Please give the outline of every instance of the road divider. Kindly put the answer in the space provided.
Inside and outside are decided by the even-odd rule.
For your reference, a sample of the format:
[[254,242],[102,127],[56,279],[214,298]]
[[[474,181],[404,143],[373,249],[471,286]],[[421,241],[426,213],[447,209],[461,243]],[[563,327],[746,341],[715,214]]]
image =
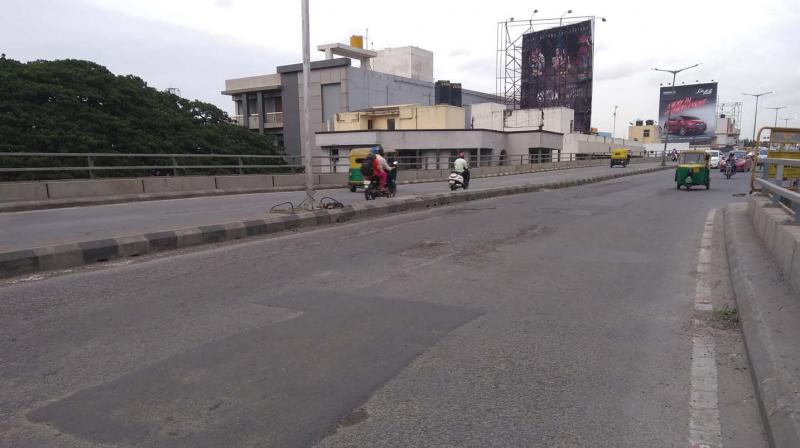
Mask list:
[[358,203],[335,209],[323,209],[287,214],[272,214],[263,219],[233,222],[149,233],[137,235],[27,249],[0,253],[0,279],[36,272],[62,269],[190,247],[307,228],[381,217],[393,214],[419,211],[477,200],[589,184],[634,175],[655,172],[672,167],[652,167],[641,169],[629,169],[614,173],[561,181],[523,184],[514,186],[452,192]]

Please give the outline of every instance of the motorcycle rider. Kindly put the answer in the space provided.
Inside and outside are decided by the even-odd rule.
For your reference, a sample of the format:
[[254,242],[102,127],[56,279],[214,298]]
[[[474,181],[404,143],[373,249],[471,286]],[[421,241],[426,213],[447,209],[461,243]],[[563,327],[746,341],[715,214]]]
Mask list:
[[726,171],[730,165],[732,174],[736,174],[736,160],[733,151],[729,151],[726,161]]
[[467,189],[469,185],[470,178],[469,165],[467,161],[464,157],[464,151],[459,151],[458,157],[454,162],[453,171],[459,174],[463,177],[463,188]]
[[388,162],[384,156],[384,151],[382,147],[379,147],[378,152],[376,155],[376,160],[382,170],[386,175],[386,180],[381,185],[381,191],[385,192],[388,181],[390,171],[394,169]]

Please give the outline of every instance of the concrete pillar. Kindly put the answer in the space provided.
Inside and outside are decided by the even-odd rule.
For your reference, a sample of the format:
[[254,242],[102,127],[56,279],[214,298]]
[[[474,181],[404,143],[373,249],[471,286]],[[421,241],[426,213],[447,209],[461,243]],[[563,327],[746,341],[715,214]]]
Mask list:
[[241,96],[242,100],[242,104],[241,113],[243,117],[243,126],[249,129],[249,114],[250,116],[249,107],[248,94],[243,92]]
[[264,122],[265,120],[263,102],[263,92],[259,91],[260,92],[256,92],[257,98],[258,120],[258,130],[259,134],[264,134]]

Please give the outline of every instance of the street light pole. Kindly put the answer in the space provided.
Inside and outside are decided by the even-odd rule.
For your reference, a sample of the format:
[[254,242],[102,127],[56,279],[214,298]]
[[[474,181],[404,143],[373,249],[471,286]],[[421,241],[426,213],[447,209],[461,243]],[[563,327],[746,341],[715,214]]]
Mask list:
[[565,12],[565,13],[561,15],[560,19],[559,26],[562,26],[564,16],[572,13],[572,10],[570,8],[569,10]]
[[775,110],[775,119],[774,126],[777,127],[778,115],[779,110],[784,109],[790,107],[788,106],[778,106],[776,107],[769,107],[766,109],[770,109]]
[[788,122],[792,120],[798,118],[796,117],[790,117],[788,118],[783,118],[781,119],[785,121],[785,123],[784,127],[788,127]]
[[310,85],[310,54],[309,31],[309,0],[302,0],[302,25],[303,65],[303,142],[301,154],[304,154],[305,164],[305,210],[313,210],[314,204],[313,178],[312,169],[311,122],[309,105]]
[[612,141],[615,136],[615,131],[617,112],[618,107],[616,104],[614,108],[613,119],[612,137]]
[[[667,110],[668,114],[667,119],[663,126],[665,134],[664,144],[664,148],[662,152],[662,157],[661,166],[666,166],[666,155],[667,147],[669,139],[669,130],[668,125],[671,118],[671,105],[667,103]],[[678,73],[698,66],[702,63],[697,63],[697,64],[679,69],[673,70],[669,70],[654,68],[651,70],[670,73],[674,74],[673,75],[672,88],[675,89],[676,76]]]
[[769,94],[774,93],[773,91],[768,91],[770,92],[766,92],[755,94],[743,93],[743,95],[752,96],[756,98],[753,130],[752,139],[753,144],[756,145],[755,138],[757,123],[758,101],[761,96]]

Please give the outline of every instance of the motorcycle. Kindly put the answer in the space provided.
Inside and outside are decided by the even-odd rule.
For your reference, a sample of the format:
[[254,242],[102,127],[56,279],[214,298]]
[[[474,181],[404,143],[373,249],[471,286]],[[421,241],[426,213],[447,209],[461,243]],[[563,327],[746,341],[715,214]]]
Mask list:
[[450,190],[453,191],[457,190],[458,188],[467,189],[467,188],[464,184],[464,177],[460,174],[456,172],[452,172],[448,178],[448,182]]
[[731,161],[727,161],[725,167],[725,173],[726,179],[730,179],[732,177],[735,172],[735,162]]
[[388,173],[387,183],[385,191],[381,191],[379,187],[379,182],[377,178],[371,177],[363,181],[364,187],[365,200],[373,200],[380,197],[390,198],[396,196],[397,188],[396,180],[397,174],[397,168],[398,162],[393,162],[392,168]]

